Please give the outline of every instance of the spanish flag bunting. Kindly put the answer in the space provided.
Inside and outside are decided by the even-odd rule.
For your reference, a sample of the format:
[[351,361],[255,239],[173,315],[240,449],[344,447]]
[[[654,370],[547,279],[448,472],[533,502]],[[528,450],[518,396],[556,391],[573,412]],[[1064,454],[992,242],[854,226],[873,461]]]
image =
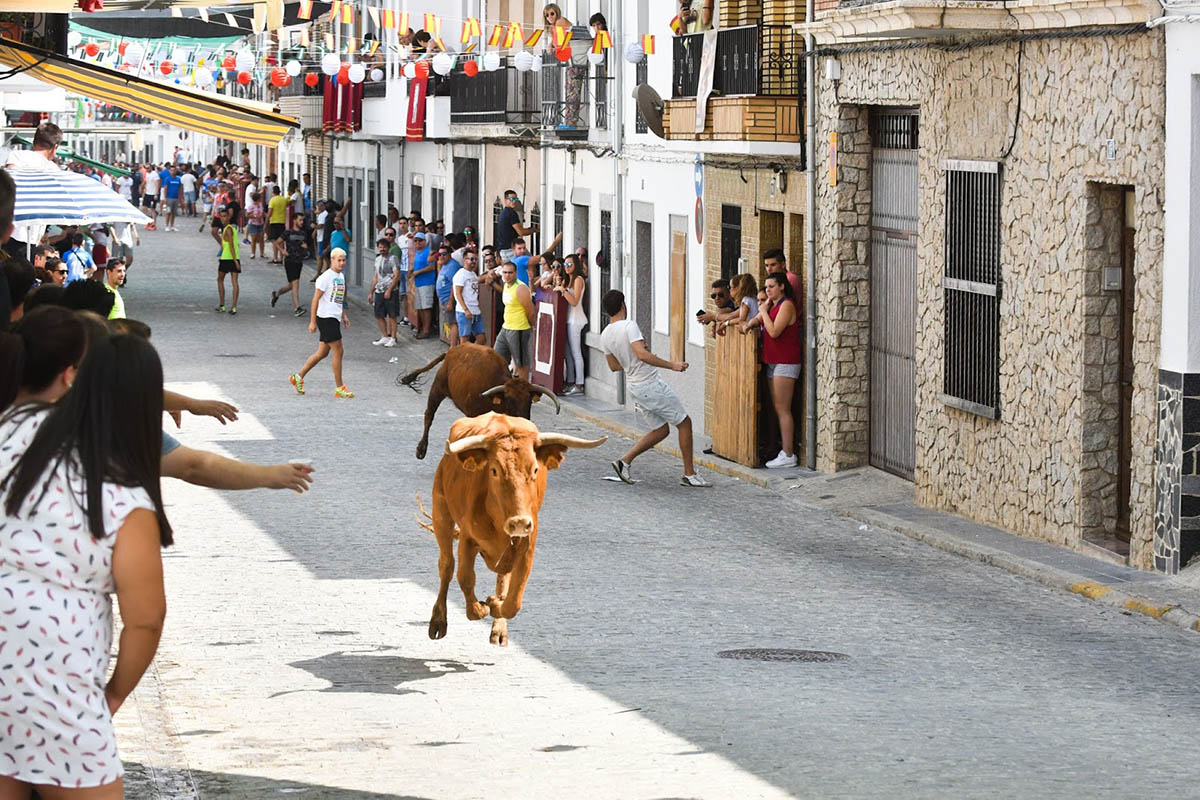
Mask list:
[[540,40],[543,34],[543,29],[537,29],[526,39],[525,43],[526,47],[533,48]]
[[378,40],[372,40],[369,47],[367,51],[367,55],[370,56],[374,55],[380,44]]
[[367,6],[367,10],[370,17],[373,23],[378,28],[380,23],[379,18],[379,8],[372,6]]
[[332,33],[326,33],[324,36],[325,47],[327,51],[331,51],[331,52],[335,50],[335,44],[334,37]]
[[462,51],[464,54],[473,52],[476,48],[478,46],[478,42],[474,42],[469,45]]
[[342,23],[351,25],[354,24],[355,18],[353,6],[349,3],[343,3],[341,9],[341,19]]
[[608,31],[600,30],[594,38],[591,52],[599,54],[611,47],[611,40]]
[[357,49],[357,43],[355,39],[349,36],[346,40],[346,50],[347,54],[354,54]]
[[406,34],[409,28],[409,12],[405,11],[402,11],[398,13],[395,26],[398,32],[402,35]]
[[310,43],[310,35],[307,27],[300,30],[300,44],[304,47],[308,47]]
[[390,9],[382,9],[381,27],[390,29],[395,27],[395,12]]
[[441,23],[441,19],[437,14],[428,12],[424,14],[424,29],[436,37],[440,33]]
[[480,36],[481,32],[480,21],[476,18],[467,18],[463,24],[461,38],[461,43],[466,44],[471,38]]
[[330,23],[336,23],[340,18],[341,14],[342,0],[331,0],[330,7]]
[[683,28],[683,22],[680,16],[676,15],[670,22],[670,28],[677,36]]
[[643,52],[647,55],[653,55],[655,52],[655,36],[651,34],[645,34],[641,37],[642,41],[642,46]]
[[566,46],[570,41],[573,36],[573,32],[565,27],[559,26],[553,26],[554,40],[554,44],[556,48]]
[[314,0],[300,0],[298,15],[300,19],[309,20],[311,18],[314,2]]
[[499,24],[498,24],[493,27],[488,39],[488,46],[495,47],[500,43],[504,33],[504,26]]
[[519,22],[514,21],[509,24],[503,47],[508,48],[524,44],[524,36],[522,28]]

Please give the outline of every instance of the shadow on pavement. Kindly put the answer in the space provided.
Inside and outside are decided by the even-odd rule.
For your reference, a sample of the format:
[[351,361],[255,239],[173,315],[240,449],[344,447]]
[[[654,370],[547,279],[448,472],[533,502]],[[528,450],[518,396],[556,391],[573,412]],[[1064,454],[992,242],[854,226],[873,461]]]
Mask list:
[[[180,791],[170,791],[165,796],[157,779],[138,781],[135,776],[149,772],[142,764],[126,762],[125,796],[130,800],[160,800],[165,797],[177,798],[221,798],[225,800],[257,800],[273,796],[284,797],[296,795],[305,798],[336,798],[340,800],[368,800],[376,798],[392,800],[430,800],[419,796],[387,794],[257,776],[197,771],[183,774],[191,777],[193,783]],[[175,789],[181,789],[176,783]]]
[[329,682],[329,686],[318,690],[300,689],[275,693],[272,697],[307,691],[369,693],[397,695],[419,692],[414,689],[402,688],[402,684],[441,677],[448,674],[470,672],[477,666],[493,666],[489,663],[467,663],[451,660],[418,659],[399,656],[371,655],[392,648],[380,647],[372,650],[358,651],[338,651],[317,658],[291,662],[289,666],[304,670],[321,680]]

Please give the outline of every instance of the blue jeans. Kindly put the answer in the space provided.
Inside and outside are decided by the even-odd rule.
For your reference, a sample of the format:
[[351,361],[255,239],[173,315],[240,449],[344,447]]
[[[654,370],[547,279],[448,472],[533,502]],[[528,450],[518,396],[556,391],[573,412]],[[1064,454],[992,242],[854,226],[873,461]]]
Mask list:
[[459,336],[462,339],[467,339],[477,335],[483,335],[485,332],[484,322],[480,314],[473,314],[472,319],[468,320],[467,315],[462,312],[456,312]]

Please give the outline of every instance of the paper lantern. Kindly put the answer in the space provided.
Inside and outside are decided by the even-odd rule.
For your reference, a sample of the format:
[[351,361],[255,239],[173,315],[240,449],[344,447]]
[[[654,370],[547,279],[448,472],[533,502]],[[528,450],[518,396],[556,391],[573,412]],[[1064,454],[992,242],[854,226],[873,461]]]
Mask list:
[[159,71],[165,76],[169,76],[173,70],[174,72],[174,66],[171,61],[167,60],[163,60],[159,65]]
[[170,59],[171,61],[177,64],[185,64],[188,60],[188,52],[181,48],[177,48],[173,50]]
[[84,49],[87,56],[92,57],[97,56],[100,50],[99,45],[94,42],[89,42]]
[[119,55],[124,56],[130,43],[122,41],[118,45],[117,51]]
[[384,78],[384,71],[379,68],[375,68],[371,70],[369,76],[371,81],[376,82],[382,81]]
[[345,83],[349,81],[349,74],[350,64],[342,64],[339,68],[336,74],[339,83]]
[[479,72],[479,63],[475,60],[469,60],[464,65],[463,72],[469,77],[475,77]]
[[356,84],[362,83],[366,77],[366,68],[360,63],[356,63],[349,66],[347,70],[346,75],[350,82]]
[[290,77],[285,69],[276,67],[270,71],[270,80],[273,85],[280,88],[287,86],[291,81]]
[[541,58],[537,56],[534,56],[530,65],[530,69],[535,73],[541,73],[543,66],[543,62]]
[[442,52],[435,55],[432,60],[432,67],[433,71],[442,76],[447,75],[453,68],[454,62],[454,58],[447,53]]
[[524,72],[532,69],[533,62],[537,59],[527,51],[521,50],[514,57],[514,64],[517,70]]
[[222,67],[227,71],[233,71],[236,66],[236,58],[231,53],[222,60]]
[[249,71],[240,71],[237,75],[237,82],[242,85],[248,85],[251,81],[252,77]]
[[483,69],[486,71],[497,71],[500,67],[501,61],[499,53],[495,51],[488,51],[483,58]]
[[243,51],[237,54],[235,61],[235,67],[238,72],[252,72],[255,66],[255,60],[251,53],[247,51]]
[[320,78],[320,76],[315,73],[309,73],[305,75],[304,81],[307,86],[311,88],[317,86]]
[[338,73],[340,65],[340,60],[337,54],[333,53],[327,53],[322,58],[320,63],[321,71],[327,76],[332,76]]
[[79,46],[82,42],[82,37],[80,33],[76,31],[71,31],[68,35],[68,44],[69,48],[73,49]]
[[416,63],[415,67],[417,78],[426,79],[430,76],[430,65],[428,61],[423,60]]
[[605,64],[606,57],[604,53],[599,53],[590,52],[586,55],[590,64],[597,65]]
[[144,57],[144,49],[137,42],[127,44],[124,50],[123,56],[124,62],[132,67],[138,66]]
[[624,57],[626,61],[632,64],[637,64],[642,62],[645,58],[645,54],[641,43],[637,41],[632,41],[626,47],[624,53]]
[[298,77],[302,70],[302,67],[299,61],[294,59],[288,61],[285,68],[287,74],[292,77]]
[[194,79],[197,85],[203,88],[212,84],[214,79],[213,77],[213,73],[206,69],[200,69],[194,73]]
[[403,65],[402,72],[403,76],[408,79],[412,79],[416,77],[416,66],[414,62],[409,62]]
[[570,61],[572,55],[572,51],[570,45],[565,45],[555,49],[555,56],[558,61],[564,63]]

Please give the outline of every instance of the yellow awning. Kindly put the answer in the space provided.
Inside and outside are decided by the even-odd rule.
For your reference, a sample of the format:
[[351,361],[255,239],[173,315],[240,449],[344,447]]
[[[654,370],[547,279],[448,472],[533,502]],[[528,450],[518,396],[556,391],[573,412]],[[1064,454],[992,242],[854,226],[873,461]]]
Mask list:
[[182,128],[236,141],[273,147],[299,122],[295,118],[277,113],[270,105],[162,84],[97,65],[75,60],[4,38],[0,38],[0,64],[13,69],[20,69],[29,76],[95,100],[105,101],[126,110]]
[[[204,8],[219,10],[232,6],[241,8],[252,7],[253,18],[258,21],[254,27],[256,32],[263,30],[274,30],[282,26],[284,13],[284,0],[105,0],[103,11],[205,7]],[[77,0],[0,0],[0,12],[73,13],[80,16],[80,21],[85,21],[87,15],[81,12]]]

